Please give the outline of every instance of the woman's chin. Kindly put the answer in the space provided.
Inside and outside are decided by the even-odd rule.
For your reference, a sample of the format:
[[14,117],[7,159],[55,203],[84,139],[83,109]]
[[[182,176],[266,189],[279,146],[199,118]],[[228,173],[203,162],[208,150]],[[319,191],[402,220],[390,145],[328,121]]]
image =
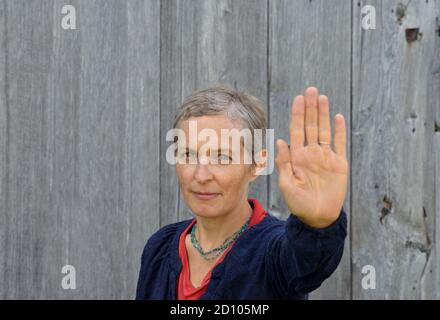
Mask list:
[[214,204],[206,204],[194,203],[190,208],[195,215],[203,217],[211,217],[218,216],[219,214],[219,206]]

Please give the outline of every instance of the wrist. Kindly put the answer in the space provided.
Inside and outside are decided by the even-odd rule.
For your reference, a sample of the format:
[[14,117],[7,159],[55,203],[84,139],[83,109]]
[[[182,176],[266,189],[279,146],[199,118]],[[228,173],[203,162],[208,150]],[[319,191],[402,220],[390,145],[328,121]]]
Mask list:
[[338,219],[340,215],[340,213],[336,214],[338,215],[331,215],[329,216],[333,218],[319,219],[307,219],[307,217],[300,217],[295,215],[300,221],[308,227],[312,229],[324,229],[329,227],[335,223]]

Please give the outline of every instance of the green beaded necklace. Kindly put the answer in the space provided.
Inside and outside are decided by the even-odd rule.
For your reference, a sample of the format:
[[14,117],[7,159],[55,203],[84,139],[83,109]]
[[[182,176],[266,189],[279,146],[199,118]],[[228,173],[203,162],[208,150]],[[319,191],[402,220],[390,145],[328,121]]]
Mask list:
[[197,227],[196,222],[192,227],[190,236],[191,238],[191,242],[193,246],[200,254],[204,259],[208,261],[216,258],[224,252],[228,248],[231,243],[235,241],[242,232],[246,229],[250,221],[250,217],[246,223],[242,225],[242,227],[231,236],[224,240],[224,242],[218,247],[214,248],[209,251],[205,252],[202,248],[195,235],[195,231]]

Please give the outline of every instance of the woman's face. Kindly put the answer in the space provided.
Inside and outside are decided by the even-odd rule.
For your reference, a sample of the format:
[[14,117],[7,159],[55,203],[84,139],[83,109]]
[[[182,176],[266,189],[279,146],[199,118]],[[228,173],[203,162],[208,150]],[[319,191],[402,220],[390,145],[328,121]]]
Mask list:
[[[176,163],[176,169],[181,191],[187,204],[194,214],[206,217],[220,216],[229,213],[240,205],[243,201],[247,201],[249,183],[256,179],[255,168],[250,164],[246,164],[244,160],[244,148],[241,142],[239,150],[233,149],[231,139],[228,150],[222,147],[221,134],[221,129],[241,129],[230,121],[225,115],[193,117],[181,122],[180,127],[185,133],[187,149],[178,150],[178,156],[181,160],[183,155],[184,159],[193,158],[194,164]],[[199,134],[190,136],[190,122],[197,125],[197,133],[204,129],[212,129],[218,138],[218,152],[211,152],[211,148],[202,147],[214,141],[209,138],[202,139]],[[241,163],[221,164],[221,160],[231,160],[234,152],[239,158]],[[197,140],[197,150],[191,149],[190,139]],[[218,159],[217,164],[211,162],[214,157]],[[201,155],[208,155],[202,158]],[[200,148],[204,149],[203,153]]]

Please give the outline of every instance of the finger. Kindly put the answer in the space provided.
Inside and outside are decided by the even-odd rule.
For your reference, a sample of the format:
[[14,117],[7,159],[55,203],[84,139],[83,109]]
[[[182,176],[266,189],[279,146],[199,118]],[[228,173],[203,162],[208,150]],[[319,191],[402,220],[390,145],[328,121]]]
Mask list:
[[326,146],[330,146],[331,144],[331,130],[330,123],[329,102],[327,96],[323,95],[320,95],[318,99],[319,106],[318,113],[319,136],[319,141],[320,145],[321,143]]
[[318,90],[314,87],[310,87],[306,89],[305,96],[305,126],[306,140],[308,145],[314,145],[318,143]]
[[290,134],[290,140],[292,149],[299,148],[304,146],[304,121],[305,111],[304,96],[299,95],[296,96],[292,105],[291,111]]
[[277,153],[276,163],[279,171],[279,180],[281,185],[284,182],[286,182],[292,178],[293,174],[292,170],[290,154],[289,147],[285,141],[279,138],[276,142],[278,152]]
[[341,114],[337,114],[334,119],[334,142],[335,150],[336,154],[337,154],[346,158],[346,128],[344,116]]

